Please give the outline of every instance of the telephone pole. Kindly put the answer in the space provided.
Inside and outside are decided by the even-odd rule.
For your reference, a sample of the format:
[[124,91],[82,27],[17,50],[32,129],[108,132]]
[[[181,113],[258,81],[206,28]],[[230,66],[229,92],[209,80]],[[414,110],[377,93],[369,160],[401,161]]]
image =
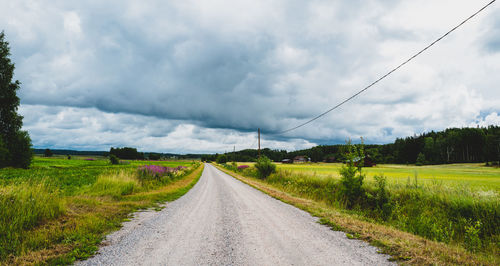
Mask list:
[[258,128],[258,158],[260,158],[260,128]]

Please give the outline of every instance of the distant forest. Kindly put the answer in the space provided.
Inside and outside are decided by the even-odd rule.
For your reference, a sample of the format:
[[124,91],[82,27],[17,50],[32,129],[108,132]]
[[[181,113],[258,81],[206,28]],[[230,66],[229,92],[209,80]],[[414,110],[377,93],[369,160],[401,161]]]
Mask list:
[[[452,128],[437,132],[431,132],[404,138],[397,138],[394,143],[379,145],[375,145],[369,144],[365,145],[365,154],[371,158],[375,163],[418,164],[435,164],[458,163],[481,162],[494,162],[498,164],[500,160],[500,126],[491,126],[484,128]],[[274,161],[280,161],[284,159],[292,159],[296,156],[307,156],[314,162],[319,162],[323,161],[332,162],[340,162],[344,161],[344,145],[321,145],[312,148],[290,152],[283,150],[262,149],[261,154],[266,156]],[[258,155],[258,151],[253,149],[242,150],[225,154],[228,161],[254,161]],[[204,155],[200,158],[205,161],[215,161],[218,155]]]

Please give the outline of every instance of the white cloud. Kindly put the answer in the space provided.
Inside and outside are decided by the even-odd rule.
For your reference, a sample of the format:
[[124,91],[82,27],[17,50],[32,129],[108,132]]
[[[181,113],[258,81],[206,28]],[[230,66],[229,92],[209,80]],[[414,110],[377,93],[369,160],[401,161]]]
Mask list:
[[[110,113],[102,112],[94,108],[52,107],[33,105],[22,105],[19,112],[26,117],[24,121],[26,125],[24,129],[29,131],[33,139],[33,146],[41,148],[47,147],[63,149],[74,148],[89,150],[108,150],[112,147],[134,146],[144,151],[180,153],[198,153],[221,152],[229,151],[235,148],[239,150],[252,148],[257,149],[256,133],[243,133],[232,130],[224,130],[205,128],[183,122],[160,119],[152,117],[117,113]],[[312,147],[316,144],[299,138],[285,141],[271,140],[262,137],[261,142],[263,148],[294,150]]]
[[[26,128],[30,129],[33,140],[41,145],[103,147],[119,139],[121,144],[174,151],[219,151],[227,145],[219,143],[229,134],[235,144],[249,145],[250,132],[260,127],[265,132],[276,132],[296,125],[330,108],[363,88],[455,25],[483,5],[487,1],[371,1],[367,2],[323,1],[201,1],[140,1],[96,1],[72,3],[65,1],[4,1],[7,8],[0,10],[0,25],[4,25],[16,67],[16,76],[23,84],[20,92]],[[419,57],[351,102],[305,127],[285,135],[291,139],[267,140],[269,146],[292,149],[318,143],[332,143],[362,136],[369,142],[391,142],[397,137],[454,126],[465,126],[500,112],[500,92],[498,88],[500,67],[500,47],[492,36],[498,32],[500,8],[495,4]],[[68,133],[73,133],[74,138],[57,138]],[[57,132],[52,136],[44,131],[52,128]],[[99,117],[85,116],[82,109]],[[50,115],[55,108],[61,117]],[[169,128],[155,126],[165,122]],[[206,134],[218,137],[209,139]],[[86,120],[75,118],[83,115]]]

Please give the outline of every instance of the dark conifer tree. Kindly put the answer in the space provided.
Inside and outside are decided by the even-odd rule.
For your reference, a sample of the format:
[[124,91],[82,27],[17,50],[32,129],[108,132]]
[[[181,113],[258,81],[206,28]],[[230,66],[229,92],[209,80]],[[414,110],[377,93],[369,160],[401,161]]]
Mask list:
[[15,67],[9,58],[10,54],[9,44],[5,39],[5,35],[3,31],[0,34],[0,167],[10,166],[17,167],[28,168],[32,159],[31,140],[27,132],[21,130],[22,124],[22,118],[17,112],[20,101],[17,95],[17,91],[20,87],[20,81],[12,81]]

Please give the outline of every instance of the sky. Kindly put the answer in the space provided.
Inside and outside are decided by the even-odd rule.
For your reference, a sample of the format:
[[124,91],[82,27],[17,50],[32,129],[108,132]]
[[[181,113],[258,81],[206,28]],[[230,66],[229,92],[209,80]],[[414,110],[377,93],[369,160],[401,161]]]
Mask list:
[[500,125],[500,3],[496,3],[407,65],[340,108],[306,126],[282,135],[276,133],[295,126],[329,109],[360,90],[427,45],[490,1],[462,0],[300,1],[290,0],[134,1],[0,0],[0,30],[4,30],[11,49],[11,59],[16,65],[15,76],[22,84],[18,94],[21,100],[19,111],[24,117],[24,129],[29,131],[34,147],[58,149],[107,150],[111,147],[133,146],[142,151],[181,153],[218,153],[257,147],[257,128],[262,129],[262,148],[296,150],[323,144],[335,144],[362,137],[366,143],[391,143],[397,138],[454,127]]

